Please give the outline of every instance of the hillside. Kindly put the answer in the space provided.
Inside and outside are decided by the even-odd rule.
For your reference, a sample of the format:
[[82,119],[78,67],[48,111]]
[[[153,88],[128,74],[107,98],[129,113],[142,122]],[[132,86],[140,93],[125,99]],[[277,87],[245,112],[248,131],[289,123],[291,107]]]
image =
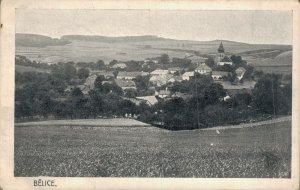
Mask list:
[[57,45],[58,46],[65,45],[69,43],[71,42],[65,39],[59,39],[53,38],[46,36],[34,34],[26,34],[16,33],[16,46],[36,47],[40,47],[53,46]]
[[[38,62],[53,63],[70,61],[79,62],[95,62],[101,59],[107,63],[114,59],[122,61],[135,60],[143,60],[147,58],[160,56],[160,55],[165,53],[171,57],[177,57],[181,58],[198,52],[201,54],[208,54],[213,56],[217,53],[217,49],[220,43],[220,40],[207,41],[194,41],[170,39],[154,36],[137,36],[117,37],[95,36],[73,35],[68,35],[64,36],[60,39],[51,39],[53,38],[38,35],[16,34],[16,55],[23,55],[30,59]],[[261,51],[262,58],[268,53],[268,58],[275,58],[278,54],[292,49],[292,47],[288,45],[273,45],[251,44],[222,40],[227,54],[240,54],[248,58],[257,59],[257,51]],[[276,54],[270,54],[269,51],[280,51]]]

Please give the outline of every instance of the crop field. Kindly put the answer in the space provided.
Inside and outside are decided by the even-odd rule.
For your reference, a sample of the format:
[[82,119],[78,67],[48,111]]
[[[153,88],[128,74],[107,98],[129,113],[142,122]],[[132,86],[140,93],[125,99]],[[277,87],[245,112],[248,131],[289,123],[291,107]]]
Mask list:
[[273,124],[268,124],[255,127],[219,130],[169,131],[153,127],[88,127],[48,126],[37,126],[15,127],[15,176],[63,176],[98,177],[208,177],[236,177],[241,178],[245,177],[278,178],[291,178],[291,121],[283,121]]
[[[199,42],[195,41],[170,40],[156,41],[129,42],[119,43],[110,43],[89,41],[71,40],[73,42],[67,45],[59,46],[35,47],[28,47],[16,46],[16,55],[22,55],[27,57],[28,59],[51,64],[59,62],[65,62],[69,61],[80,62],[95,62],[100,59],[107,63],[114,59],[122,61],[138,60],[140,61],[148,58],[160,56],[162,54],[168,54],[171,58],[176,57],[183,58],[192,51],[198,51],[202,54],[216,54],[220,41]],[[266,52],[262,50],[267,49],[269,51],[275,50],[286,51],[290,49],[290,47],[275,45],[263,45],[247,44],[235,42],[227,42],[223,41],[227,54],[233,54],[246,52],[248,53],[242,55],[252,56],[254,53],[256,57],[257,52],[251,52],[257,50],[263,51],[262,54]]]
[[284,65],[282,66],[257,66],[255,67],[255,71],[261,71],[265,73],[270,73],[281,74],[285,74],[287,75],[292,73],[292,66],[290,65]]

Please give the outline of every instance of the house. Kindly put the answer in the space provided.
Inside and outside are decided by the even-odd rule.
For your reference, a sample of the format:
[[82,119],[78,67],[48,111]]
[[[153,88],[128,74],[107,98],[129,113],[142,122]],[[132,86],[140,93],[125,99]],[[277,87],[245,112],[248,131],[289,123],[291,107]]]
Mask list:
[[123,69],[127,67],[128,66],[124,63],[117,63],[112,66],[110,67],[114,69],[120,68],[118,69]]
[[89,76],[86,80],[84,84],[84,86],[85,86],[90,89],[93,89],[94,88],[94,84],[97,77],[97,75],[93,74]]
[[154,86],[158,86],[158,87],[168,83],[169,79],[173,76],[169,74],[165,74],[167,75],[158,75],[152,76],[149,80],[149,82],[153,84]]
[[150,74],[147,72],[119,72],[117,76],[117,79],[120,79],[131,80],[137,77],[138,76],[146,76]]
[[184,69],[177,67],[173,67],[168,69],[169,73],[173,74],[177,72],[180,72]]
[[167,70],[157,69],[153,71],[149,74],[152,76],[166,75],[170,72]]
[[151,63],[158,64],[159,60],[159,58],[147,58],[149,59],[145,59],[144,62],[144,63],[148,64],[146,63]]
[[159,90],[157,93],[156,91],[156,95],[160,98],[163,98],[170,97],[171,93],[170,91],[166,89],[167,90]]
[[218,49],[217,64],[218,65],[222,66],[225,65],[231,65],[233,64],[231,59],[227,56],[225,54],[225,49],[222,43],[222,40],[221,42]]
[[103,76],[104,78],[108,80],[111,79],[115,78],[114,74],[113,73],[113,72],[106,71],[100,70],[93,70],[89,73],[91,73],[91,75],[96,74],[98,76]]
[[67,86],[67,87],[64,91],[65,93],[69,93],[73,91],[76,87],[75,85],[71,85]]
[[136,89],[136,85],[134,81],[130,80],[116,79],[115,82],[117,85],[118,86],[124,91],[127,89]]
[[182,75],[182,79],[185,80],[189,80],[191,79],[189,78],[194,76],[194,71],[190,72],[186,72]]
[[89,86],[83,85],[79,85],[77,86],[85,96],[86,95],[87,95],[89,91],[93,89],[95,87],[91,88]]
[[212,69],[204,63],[200,64],[195,70],[195,72],[196,72],[200,74],[206,75],[211,73],[212,71]]
[[157,103],[158,103],[158,101],[156,97],[154,96],[142,96],[140,97],[136,97],[136,99],[140,100],[144,100],[144,101],[147,105],[151,106]]
[[221,66],[228,65],[232,65],[233,64],[231,59],[227,56],[225,56],[216,64]]
[[246,71],[247,70],[243,67],[240,67],[236,69],[235,72],[237,76],[238,80],[241,80],[243,77]]
[[172,76],[168,81],[168,83],[181,82],[183,80],[182,77],[183,76]]
[[212,78],[215,80],[220,80],[227,76],[228,76],[229,72],[221,71],[212,71]]

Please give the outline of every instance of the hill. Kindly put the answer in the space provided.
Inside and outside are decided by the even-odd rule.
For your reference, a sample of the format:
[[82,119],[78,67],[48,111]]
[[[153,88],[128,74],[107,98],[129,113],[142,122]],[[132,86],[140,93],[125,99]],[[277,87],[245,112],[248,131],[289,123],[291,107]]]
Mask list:
[[[197,52],[201,54],[210,55],[214,56],[221,41],[220,40],[206,41],[196,41],[169,39],[155,36],[137,36],[115,37],[97,36],[75,35],[70,35],[62,36],[61,39],[51,39],[53,38],[38,35],[16,34],[16,55],[23,55],[30,59],[38,62],[53,63],[70,61],[79,62],[95,62],[101,59],[107,63],[114,59],[122,61],[137,60],[143,60],[147,58],[156,57],[166,53],[171,57],[177,57],[182,58],[186,56],[191,55]],[[253,54],[257,54],[257,50],[262,51],[262,55],[272,51],[278,50],[281,51],[277,54],[268,55],[269,57],[274,58],[280,53],[291,50],[291,46],[287,45],[250,44],[232,41],[222,40],[227,54],[240,54],[246,57],[258,59]]]
[[37,47],[55,46],[56,44],[57,46],[64,45],[65,45],[71,42],[65,39],[59,39],[53,38],[46,36],[34,34],[28,34],[16,33],[16,46]]

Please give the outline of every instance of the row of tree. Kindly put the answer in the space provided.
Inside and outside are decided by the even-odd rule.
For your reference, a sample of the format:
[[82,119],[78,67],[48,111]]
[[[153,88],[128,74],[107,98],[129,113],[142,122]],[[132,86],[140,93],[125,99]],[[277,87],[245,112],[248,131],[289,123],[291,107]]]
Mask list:
[[157,124],[161,127],[173,130],[193,129],[228,124],[234,124],[259,119],[257,120],[264,119],[271,116],[275,117],[279,115],[287,115],[291,114],[291,106],[292,90],[291,83],[285,85],[281,85],[281,78],[279,75],[267,74],[262,76],[258,81],[251,93],[245,92],[238,93],[230,99],[224,99],[227,93],[222,86],[213,82],[210,77],[206,76],[175,84],[170,90],[174,92],[179,92],[192,94],[191,98],[173,98],[165,101],[161,101],[152,108],[152,112],[147,110],[142,113],[141,120],[152,123]]

